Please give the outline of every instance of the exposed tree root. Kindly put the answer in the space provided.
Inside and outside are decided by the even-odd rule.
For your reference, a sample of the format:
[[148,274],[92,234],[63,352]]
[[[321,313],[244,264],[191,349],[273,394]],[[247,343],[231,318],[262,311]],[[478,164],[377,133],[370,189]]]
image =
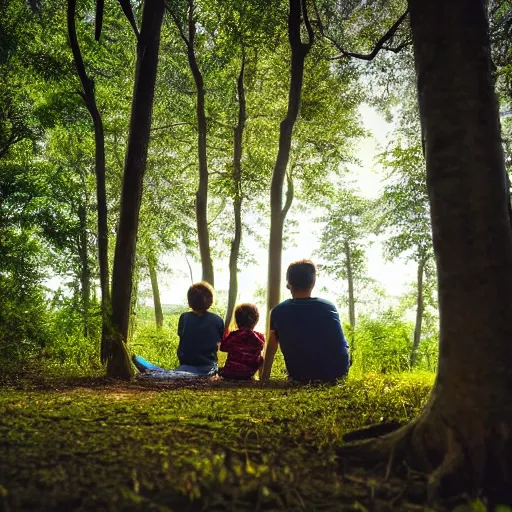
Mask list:
[[360,441],[365,439],[379,437],[390,433],[395,431],[405,424],[398,422],[390,422],[388,423],[384,423],[373,425],[354,431],[348,433],[343,436],[343,441],[346,442]]
[[393,475],[406,479],[410,483],[413,479],[417,485],[419,477],[423,483],[425,499],[430,502],[467,493],[472,496],[485,496],[489,503],[512,504],[512,481],[511,476],[512,458],[509,428],[502,423],[499,428],[491,429],[483,422],[479,423],[475,417],[473,423],[464,422],[456,425],[451,423],[441,414],[437,408],[427,407],[423,414],[414,421],[389,433],[374,427],[348,434],[344,439],[349,441],[338,452],[346,473],[349,465],[377,468],[385,481]]

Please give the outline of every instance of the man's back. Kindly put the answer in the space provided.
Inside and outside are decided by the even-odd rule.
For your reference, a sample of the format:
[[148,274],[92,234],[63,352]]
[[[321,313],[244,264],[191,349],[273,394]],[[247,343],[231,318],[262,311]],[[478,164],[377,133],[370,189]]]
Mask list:
[[339,316],[335,306],[331,302],[317,298],[299,298],[283,301],[271,311],[271,329],[276,331],[288,372],[291,378],[301,381],[317,380],[330,381],[342,376],[348,372],[349,363],[348,348],[342,329]]

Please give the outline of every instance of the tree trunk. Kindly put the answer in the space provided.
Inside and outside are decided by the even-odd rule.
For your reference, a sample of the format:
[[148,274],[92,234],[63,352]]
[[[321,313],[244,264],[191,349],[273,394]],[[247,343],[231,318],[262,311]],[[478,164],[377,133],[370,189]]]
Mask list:
[[[303,80],[304,65],[305,59],[313,43],[313,32],[309,22],[305,0],[289,0],[289,9],[288,28],[291,53],[290,87],[289,89],[287,115],[280,125],[279,146],[272,177],[270,193],[270,204],[271,208],[268,271],[267,298],[267,332],[271,309],[279,303],[280,297],[283,233],[284,221],[293,197],[293,189],[289,181],[287,199],[284,207],[282,207],[283,187],[290,154],[293,129],[299,113]],[[301,38],[301,22],[302,18],[308,34],[308,43],[302,43]]]
[[346,259],[347,280],[348,288],[349,316],[349,320],[351,327],[352,331],[351,336],[351,343],[353,343],[355,324],[356,326],[355,306],[354,287],[353,276],[353,272],[351,258],[351,252],[350,247],[348,241],[344,241],[344,247]]
[[79,224],[80,228],[79,241],[80,277],[82,303],[83,325],[83,334],[85,338],[89,338],[89,326],[90,292],[90,272],[88,255],[87,232],[87,219],[86,208],[84,204],[81,204],[78,209]]
[[130,315],[130,304],[140,208],[142,193],[143,178],[146,166],[154,92],[157,71],[160,34],[164,11],[164,0],[144,0],[141,29],[137,50],[137,59],[130,126],[123,180],[119,226],[114,260],[112,290],[112,332],[110,333],[111,351],[107,366],[108,376],[126,379],[131,377],[133,372],[126,346]]
[[418,419],[396,432],[373,443],[373,450],[406,461],[412,469],[430,473],[429,485],[432,498],[439,489],[451,493],[470,492],[474,495],[481,490],[490,498],[488,509],[493,510],[496,502],[512,503],[512,403],[509,396],[512,385],[512,321],[512,233],[508,213],[508,199],[497,103],[493,87],[486,7],[486,2],[471,0],[408,0],[414,46],[421,122],[426,144],[427,181],[430,199],[434,248],[437,266],[440,319],[440,347],[437,379],[428,405]]
[[108,317],[110,310],[109,270],[108,263],[108,239],[106,185],[104,130],[101,116],[96,105],[94,86],[94,81],[89,78],[86,72],[77,37],[75,22],[76,0],[68,0],[67,15],[68,36],[76,68],[83,90],[82,97],[93,122],[95,139],[95,167],[98,226],[98,258],[100,278],[101,297],[103,324],[101,351],[101,361],[106,363],[107,355],[107,345],[106,340],[107,326],[109,322]]
[[238,116],[238,123],[234,130],[234,145],[233,172],[232,176],[234,188],[234,211],[235,231],[231,246],[229,265],[230,277],[228,293],[228,301],[225,319],[225,326],[228,328],[232,319],[233,313],[237,298],[238,292],[238,262],[242,233],[241,207],[242,205],[242,174],[241,170],[242,150],[243,134],[245,126],[246,116],[246,104],[244,82],[245,60],[245,52],[242,47],[242,61],[240,71],[237,82],[238,100],[239,107]]
[[137,302],[139,286],[139,279],[138,270],[136,266],[133,273],[132,290],[130,300],[130,309],[128,330],[127,339],[128,340],[132,339],[136,328],[137,314]]
[[156,325],[157,329],[161,329],[163,325],[163,314],[160,297],[156,268],[156,260],[155,255],[151,253],[147,255],[148,267],[149,271],[152,289],[154,305],[155,317]]
[[187,252],[185,252],[185,257],[187,265],[189,270],[189,274],[191,282],[191,284],[194,284],[193,273],[192,267],[190,263],[190,261],[187,255]]
[[196,26],[194,16],[194,0],[188,0],[188,38],[177,17],[173,16],[174,20],[187,47],[187,55],[190,69],[193,76],[196,89],[196,113],[198,133],[198,147],[199,179],[198,188],[196,192],[196,217],[199,247],[202,267],[202,280],[207,282],[214,286],[214,273],[210,247],[208,220],[208,187],[207,140],[207,123],[205,109],[205,96],[204,81],[195,54],[195,44]]
[[417,353],[420,343],[421,338],[423,314],[424,310],[423,289],[423,282],[425,262],[423,259],[418,262],[417,277],[417,295],[416,318],[413,338],[413,342],[410,359],[410,365],[411,369],[414,368],[417,357]]

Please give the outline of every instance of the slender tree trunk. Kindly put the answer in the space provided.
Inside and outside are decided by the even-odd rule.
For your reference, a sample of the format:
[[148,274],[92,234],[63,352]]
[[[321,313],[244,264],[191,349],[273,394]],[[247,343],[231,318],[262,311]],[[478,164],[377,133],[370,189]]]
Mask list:
[[356,323],[355,306],[354,288],[353,271],[352,266],[350,245],[349,245],[348,241],[344,241],[344,247],[346,259],[347,278],[348,290],[349,314],[349,321],[351,326],[352,332],[352,338],[351,342],[353,342],[353,335]]
[[139,286],[139,277],[138,272],[136,266],[133,273],[132,290],[130,300],[130,307],[129,322],[127,338],[128,340],[132,339],[136,328],[137,314],[137,302]]
[[242,61],[240,71],[237,82],[238,100],[239,107],[238,116],[238,123],[234,130],[234,144],[233,173],[232,177],[235,191],[234,200],[234,211],[235,231],[231,246],[229,265],[230,277],[228,293],[228,301],[225,319],[225,325],[227,329],[231,321],[238,293],[238,262],[242,233],[241,207],[242,205],[242,173],[241,168],[243,135],[246,118],[246,106],[244,82],[245,60],[245,52],[242,47]]
[[210,245],[208,221],[208,181],[207,150],[206,143],[207,129],[205,109],[205,91],[203,86],[198,85],[197,98],[198,147],[199,165],[199,182],[196,194],[196,216],[199,246],[201,258],[202,270],[202,280],[207,282],[214,286],[214,275],[213,264],[211,256]]
[[188,35],[186,35],[183,26],[171,8],[170,12],[187,48],[187,57],[196,88],[196,113],[198,133],[198,147],[199,179],[198,188],[196,192],[196,218],[200,253],[202,268],[202,280],[207,282],[214,286],[214,273],[210,247],[208,220],[208,183],[207,144],[207,123],[205,109],[205,92],[203,76],[198,64],[195,52],[195,45],[196,25],[194,15],[195,5],[193,0],[188,0]]
[[129,379],[133,372],[126,345],[130,315],[130,306],[140,207],[142,195],[143,178],[146,166],[155,85],[157,71],[160,34],[164,12],[164,0],[144,0],[141,29],[137,50],[137,60],[128,143],[123,180],[119,226],[114,260],[112,290],[112,323],[113,331],[110,336],[111,346],[111,356],[108,361],[107,368],[108,375],[116,378]]
[[192,267],[188,258],[187,253],[185,253],[185,257],[187,265],[189,270],[189,274],[191,282],[191,284],[194,284],[193,273]]
[[148,267],[149,271],[152,289],[154,305],[155,316],[155,320],[157,329],[161,329],[163,325],[163,314],[158,283],[156,267],[157,262],[154,254],[150,253],[147,256]]
[[[267,329],[271,309],[279,303],[280,297],[283,235],[284,220],[293,199],[293,189],[289,181],[286,204],[282,207],[283,187],[290,155],[293,128],[298,117],[300,107],[305,59],[313,43],[313,32],[309,22],[305,0],[289,0],[289,9],[288,28],[291,53],[290,83],[287,113],[280,125],[279,146],[272,177],[270,193],[270,205],[271,209],[267,293]],[[301,29],[303,19],[308,35],[308,43],[301,42]]]
[[95,167],[98,225],[98,259],[99,267],[103,324],[101,351],[101,361],[106,363],[107,355],[106,335],[107,331],[108,317],[110,310],[109,271],[108,262],[108,239],[106,185],[105,158],[104,131],[102,119],[96,104],[93,80],[89,78],[86,72],[77,37],[75,21],[76,0],[68,0],[67,15],[68,36],[76,68],[83,90],[82,97],[93,122],[95,141]]
[[495,502],[512,503],[512,403],[509,396],[512,385],[512,321],[512,233],[508,212],[508,199],[497,102],[493,87],[486,7],[486,2],[473,0],[409,0],[409,5],[415,57],[421,122],[426,144],[427,183],[430,197],[434,248],[437,265],[440,320],[440,347],[437,379],[428,404],[419,418],[398,431],[373,443],[373,448],[388,457],[391,452],[397,461],[404,458],[409,467],[430,474],[429,487],[431,498],[439,488],[450,493],[470,492],[474,495],[481,490],[490,498],[487,509],[494,510]]
[[423,287],[423,282],[425,262],[422,258],[418,263],[417,274],[417,294],[416,317],[410,361],[411,370],[414,367],[417,359],[417,353],[420,343],[421,338],[423,314],[424,310]]
[[80,278],[83,315],[83,334],[85,338],[89,338],[89,321],[90,299],[90,271],[88,255],[87,232],[87,217],[86,208],[83,204],[78,207],[78,212],[80,231],[79,240]]

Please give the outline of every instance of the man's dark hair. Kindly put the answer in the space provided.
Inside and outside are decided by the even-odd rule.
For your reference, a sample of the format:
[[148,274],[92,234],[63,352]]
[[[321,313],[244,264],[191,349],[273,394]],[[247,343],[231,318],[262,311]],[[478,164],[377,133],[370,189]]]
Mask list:
[[192,285],[188,290],[187,295],[188,303],[191,309],[197,311],[207,311],[211,306],[213,302],[214,295],[214,291],[212,287],[209,283],[203,281]]
[[246,303],[238,306],[235,311],[235,318],[237,325],[239,329],[243,328],[254,329],[259,319],[259,313],[257,308],[255,305]]
[[291,263],[287,269],[286,278],[289,285],[298,290],[306,290],[310,289],[314,286],[316,279],[316,265],[310,260],[302,260]]

